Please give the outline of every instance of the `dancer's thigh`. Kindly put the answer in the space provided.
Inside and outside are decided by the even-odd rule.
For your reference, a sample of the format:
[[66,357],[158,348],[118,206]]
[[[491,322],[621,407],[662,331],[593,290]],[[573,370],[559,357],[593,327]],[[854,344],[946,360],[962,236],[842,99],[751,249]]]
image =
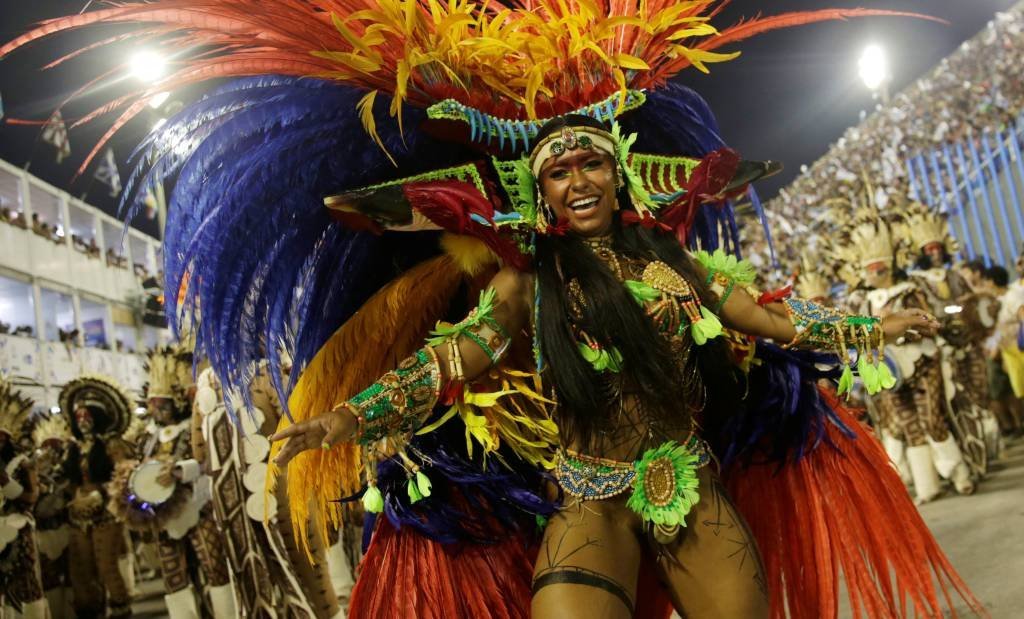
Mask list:
[[764,570],[759,551],[747,525],[732,503],[718,477],[706,466],[700,473],[700,500],[687,519],[687,526],[672,544],[652,550],[658,557],[658,569],[679,614],[688,619],[756,619],[768,616],[768,598]]
[[551,518],[546,528],[534,574],[532,613],[533,619],[616,619],[632,617],[642,548],[638,535],[640,519],[624,505],[624,499],[620,498],[568,505]]

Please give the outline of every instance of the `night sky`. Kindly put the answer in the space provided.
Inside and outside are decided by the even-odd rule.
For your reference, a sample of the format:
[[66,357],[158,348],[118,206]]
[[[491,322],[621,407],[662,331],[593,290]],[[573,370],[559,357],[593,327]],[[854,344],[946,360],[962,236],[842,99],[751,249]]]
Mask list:
[[[726,140],[748,158],[781,160],[787,171],[761,184],[762,196],[771,197],[798,172],[801,164],[811,164],[849,126],[858,122],[860,111],[873,109],[874,103],[857,76],[856,60],[867,43],[878,42],[888,49],[894,77],[892,91],[898,91],[984,27],[994,14],[1015,4],[1017,0],[927,0],[845,1],[775,0],[768,2],[737,0],[714,22],[722,28],[741,16],[828,7],[884,8],[925,12],[952,22],[948,25],[903,18],[879,18],[822,24],[763,35],[738,46],[744,55],[732,62],[713,66],[710,76],[689,69],[679,78],[703,94],[716,111]],[[41,65],[81,46],[116,33],[117,29],[103,26],[43,41],[0,61],[0,89],[7,117],[44,120],[72,91],[99,72],[124,61],[131,50],[122,46],[91,53],[45,73],[40,72]],[[0,157],[21,167],[31,158],[30,172],[111,213],[116,207],[106,188],[92,181],[92,170],[72,182],[77,167],[113,118],[108,117],[71,132],[72,156],[60,166],[55,165],[53,148],[36,142],[39,128],[0,126]],[[86,0],[0,0],[0,39],[9,40],[39,20],[80,11]],[[128,126],[113,142],[124,180],[128,176],[127,155],[158,116],[146,114]],[[105,91],[63,107],[65,119],[79,117],[119,93],[116,84]],[[152,222],[141,221],[139,227],[152,229]],[[198,93],[184,93],[185,100]]]

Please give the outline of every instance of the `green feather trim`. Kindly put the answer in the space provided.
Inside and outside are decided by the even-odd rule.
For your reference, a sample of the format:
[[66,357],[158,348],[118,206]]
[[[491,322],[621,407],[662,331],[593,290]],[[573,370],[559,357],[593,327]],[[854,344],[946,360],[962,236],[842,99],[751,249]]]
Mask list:
[[384,503],[382,495],[379,489],[374,485],[369,485],[362,498],[362,501],[365,511],[369,513],[380,513],[383,511]]
[[535,192],[536,180],[530,168],[528,156],[524,156],[514,162],[514,168],[516,175],[516,185],[515,183],[516,195],[512,198],[521,205],[523,205],[524,210],[529,209],[529,212],[521,212],[524,218],[532,223],[536,223],[536,204],[537,204]]
[[438,322],[427,341],[430,346],[438,346],[451,339],[461,335],[470,328],[485,322],[489,323],[493,322],[492,314],[497,290],[492,286],[481,291],[478,306],[462,321],[453,325]]
[[695,257],[700,264],[712,275],[720,273],[737,284],[744,285],[750,285],[755,281],[756,271],[753,265],[745,260],[738,260],[735,255],[728,254],[721,249],[716,249],[713,254],[703,250],[696,252]]
[[[700,498],[698,490],[699,482],[697,475],[699,458],[674,441],[669,441],[654,449],[648,450],[635,466],[636,474],[633,484],[633,490],[627,502],[627,506],[638,514],[644,521],[666,526],[686,526],[685,518]],[[653,504],[647,494],[645,486],[650,466],[657,461],[667,462],[672,467],[674,486],[672,497],[666,502],[660,505]]]
[[625,280],[625,284],[628,290],[638,304],[642,305],[645,303],[655,301],[662,297],[662,293],[655,288],[641,281],[633,280]]
[[887,364],[883,361],[876,366],[879,379],[879,382],[882,389],[892,389],[896,384],[896,380]]
[[654,201],[644,185],[642,180],[629,163],[630,151],[638,136],[634,133],[627,136],[622,136],[621,127],[617,122],[612,122],[612,135],[616,144],[616,151],[615,156],[629,192],[633,199],[649,210],[656,210],[659,205]]
[[602,348],[596,349],[584,343],[578,343],[578,349],[582,357],[598,372],[610,372],[617,373],[621,371],[622,358],[621,354],[617,349],[613,347],[607,350]]
[[424,498],[423,494],[421,493],[415,480],[410,478],[407,484],[407,491],[410,503],[414,504],[418,502]]
[[427,497],[431,496],[432,486],[429,478],[421,471],[417,471],[415,478],[417,488],[422,497]]
[[702,305],[700,311],[702,318],[696,321],[691,324],[691,332],[694,342],[698,345],[703,345],[709,340],[719,337],[723,332],[723,326],[719,319],[712,311]]
[[845,365],[839,381],[837,393],[841,395],[851,391],[853,384],[853,372],[849,365]]
[[878,371],[876,367],[872,365],[868,359],[867,355],[862,353],[859,358],[857,364],[857,369],[863,383],[869,395],[874,395],[881,391],[880,379],[878,375]]

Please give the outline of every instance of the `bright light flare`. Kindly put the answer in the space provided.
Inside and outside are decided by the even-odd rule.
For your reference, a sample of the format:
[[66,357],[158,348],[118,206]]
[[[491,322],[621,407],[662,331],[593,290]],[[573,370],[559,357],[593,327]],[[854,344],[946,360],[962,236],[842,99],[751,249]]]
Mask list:
[[170,92],[161,92],[151,98],[148,104],[152,109],[158,110],[167,101],[170,96]]
[[890,78],[889,65],[887,56],[885,51],[880,45],[872,44],[865,48],[858,62],[859,75],[864,83],[870,90],[875,91],[882,87]]
[[167,61],[165,57],[153,51],[145,50],[136,53],[131,59],[129,64],[132,75],[138,79],[148,83],[152,83],[161,79],[165,74],[167,66]]

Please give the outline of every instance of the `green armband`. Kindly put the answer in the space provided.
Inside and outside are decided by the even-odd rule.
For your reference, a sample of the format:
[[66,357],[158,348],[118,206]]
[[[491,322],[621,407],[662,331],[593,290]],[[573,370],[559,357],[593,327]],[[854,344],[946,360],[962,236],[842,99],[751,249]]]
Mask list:
[[493,317],[494,304],[496,292],[492,286],[481,292],[478,306],[472,310],[464,320],[454,325],[438,324],[427,340],[428,345],[437,346],[460,337],[464,337],[480,347],[490,360],[492,364],[498,363],[510,344],[510,339],[509,335],[502,325]]
[[695,255],[696,260],[707,270],[708,274],[704,284],[720,299],[713,311],[718,312],[724,305],[737,284],[743,286],[749,286],[754,282],[756,275],[754,268],[748,261],[738,259],[734,256],[727,254],[721,249],[716,249],[712,255],[705,250],[698,251]]
[[361,425],[357,438],[360,444],[367,445],[384,438],[407,433],[415,429],[432,410],[439,398],[441,387],[441,374],[438,356],[432,347],[424,347],[408,358],[402,361],[396,369],[386,374],[372,385],[349,400],[347,404],[356,415]]

